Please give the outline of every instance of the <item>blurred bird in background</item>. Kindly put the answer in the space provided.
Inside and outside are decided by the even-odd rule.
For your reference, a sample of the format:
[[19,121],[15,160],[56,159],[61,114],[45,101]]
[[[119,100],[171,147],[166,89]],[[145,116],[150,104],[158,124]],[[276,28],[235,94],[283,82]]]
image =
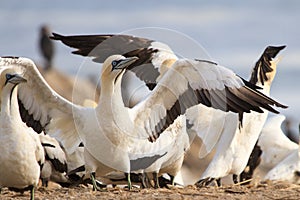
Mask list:
[[44,59],[44,68],[45,70],[49,70],[52,67],[55,50],[54,46],[53,41],[49,39],[50,31],[49,26],[45,25],[42,25],[40,29],[39,44],[39,48],[40,52]]

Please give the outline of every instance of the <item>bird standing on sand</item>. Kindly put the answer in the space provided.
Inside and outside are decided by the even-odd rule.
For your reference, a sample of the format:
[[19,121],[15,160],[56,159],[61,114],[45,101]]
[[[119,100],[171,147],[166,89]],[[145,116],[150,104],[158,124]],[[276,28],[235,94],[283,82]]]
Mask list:
[[[268,114],[268,110],[264,110],[263,113],[252,112],[244,114],[244,117],[242,122],[242,126],[236,127],[234,131],[232,131],[228,134],[221,134],[219,142],[216,137],[215,141],[218,141],[216,145],[216,152],[212,160],[205,171],[204,171],[196,185],[200,187],[208,185],[214,180],[217,179],[218,186],[220,183],[220,179],[228,175],[233,175],[233,180],[236,184],[238,181],[237,176],[242,173],[246,166],[251,153],[258,139],[261,130],[264,124]],[[269,95],[272,82],[275,77],[277,64],[278,60],[273,60],[280,51],[286,47],[282,46],[277,47],[269,46],[265,50],[253,69],[249,83],[250,82],[259,90],[264,94]],[[224,125],[224,130],[228,129],[231,125],[231,122]],[[210,132],[210,136],[215,134]],[[220,123],[216,121],[212,123]],[[229,113],[228,115],[233,115]]]
[[53,60],[55,51],[53,41],[49,38],[50,34],[50,31],[48,26],[44,25],[40,28],[39,44],[39,48],[40,52],[43,57],[45,61],[44,66],[45,64],[44,69],[47,70],[51,69],[51,68],[53,64]]
[[17,93],[18,84],[24,83],[26,80],[18,74],[4,70],[1,74],[1,103],[0,126],[0,164],[0,187],[8,187],[11,189],[23,192],[25,190],[29,189],[31,193],[31,199],[34,199],[34,188],[38,185],[40,174],[40,170],[41,166],[44,162],[44,152],[40,142],[39,137],[32,129],[27,127],[22,121],[19,112]]
[[255,175],[259,177],[263,180],[283,180],[295,183],[299,183],[300,157],[299,144],[295,143],[289,139],[281,129],[282,122],[285,120],[285,116],[281,115],[277,115],[268,119],[262,130],[261,134],[258,141],[257,146],[261,149],[262,153],[260,157],[260,163],[255,171]]

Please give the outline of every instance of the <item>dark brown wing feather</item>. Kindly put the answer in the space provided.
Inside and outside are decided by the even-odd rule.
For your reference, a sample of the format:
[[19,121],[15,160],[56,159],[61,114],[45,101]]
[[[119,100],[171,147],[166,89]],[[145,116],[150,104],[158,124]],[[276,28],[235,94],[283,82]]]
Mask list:
[[107,57],[117,54],[122,55],[126,57],[132,57],[134,56],[139,58],[136,62],[132,63],[127,69],[135,73],[138,78],[145,82],[149,89],[153,89],[156,84],[156,80],[159,75],[158,69],[152,63],[153,55],[158,52],[158,49],[152,48],[151,44],[153,40],[126,35],[85,35],[69,36],[65,36],[55,33],[54,32],[52,38],[50,39],[59,40],[66,45],[73,48],[75,48],[78,50],[71,52],[79,55],[93,57],[93,61],[96,62],[103,63]]
[[258,74],[259,76],[261,84],[264,85],[264,81],[267,81],[268,79],[266,75],[266,73],[272,72],[273,70],[271,67],[271,63],[272,59],[276,57],[276,56],[280,51],[286,47],[287,46],[277,46],[279,47],[273,46],[268,46],[264,51],[263,53],[259,59],[256,63],[254,68],[253,69],[250,80],[249,81],[250,83],[255,84],[258,82]]

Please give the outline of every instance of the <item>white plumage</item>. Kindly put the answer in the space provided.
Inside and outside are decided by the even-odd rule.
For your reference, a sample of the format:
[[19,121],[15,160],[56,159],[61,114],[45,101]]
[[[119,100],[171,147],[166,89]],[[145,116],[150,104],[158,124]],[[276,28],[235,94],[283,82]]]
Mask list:
[[[230,93],[239,96],[238,92],[231,90],[231,88],[243,86],[242,80],[229,70],[223,68],[212,62],[208,61],[178,60],[170,48],[166,45],[148,39],[122,35],[103,35],[81,36],[64,36],[54,33],[53,39],[60,40],[65,44],[79,50],[72,52],[81,55],[94,57],[94,61],[99,62],[104,62],[108,55],[120,53],[126,56],[137,56],[139,59],[135,62],[144,67],[135,67],[133,64],[128,68],[135,73],[139,78],[145,82],[149,89],[154,89],[147,101],[143,101],[134,107],[131,111],[126,109],[118,108],[115,114],[113,110],[111,116],[120,117],[120,120],[114,120],[119,128],[125,132],[133,132],[129,129],[137,130],[136,134],[142,137],[150,136],[150,140],[154,140],[160,135],[159,130],[164,124],[160,120],[172,121],[172,113],[177,108],[172,107],[172,103],[179,99],[179,109],[184,113],[186,108],[194,104],[193,99],[193,91],[185,96],[185,98],[180,97],[184,92],[201,88],[203,90],[196,94],[201,99],[203,104],[224,110],[234,110],[237,112],[241,107],[246,108],[247,104],[235,104]],[[190,124],[194,124],[192,129],[197,131],[198,135],[206,141],[201,151],[203,155],[207,154],[214,146],[223,133],[223,136],[228,143],[224,147],[228,147],[232,138],[237,125],[237,116],[229,114],[226,121],[224,113],[216,111],[211,119],[218,118],[221,123],[209,127],[205,122],[201,124],[207,117],[205,114],[199,117],[199,108],[187,110],[187,118]],[[231,121],[232,126],[224,130],[223,124]],[[190,66],[195,66],[200,62],[202,67],[197,69]],[[229,104],[222,102],[229,96]],[[116,103],[112,100],[113,105],[123,104],[120,101]],[[214,133],[212,137],[206,137],[211,135],[206,133],[211,131]],[[230,88],[228,93],[224,92],[225,87]],[[115,99],[120,100],[121,94]],[[194,122],[200,123],[196,127]],[[240,120],[243,114],[239,113]],[[212,108],[209,112],[213,113]],[[135,125],[131,124],[133,120]],[[141,133],[145,132],[146,136]],[[198,129],[199,125],[202,129]],[[132,112],[127,116],[126,114]],[[109,102],[109,100],[103,102]]]
[[[81,141],[84,143],[86,168],[87,172],[91,173],[98,172],[102,175],[115,170],[127,172],[145,170],[153,164],[157,164],[160,159],[167,155],[167,150],[172,146],[175,138],[166,130],[178,116],[185,113],[186,109],[199,103],[226,111],[238,112],[241,118],[243,113],[252,110],[262,112],[261,107],[276,112],[270,105],[283,106],[270,98],[265,96],[249,86],[245,85],[245,81],[236,75],[232,71],[211,62],[182,59],[177,60],[167,72],[163,75],[150,95],[143,101],[132,108],[124,106],[121,92],[121,80],[126,68],[135,69],[134,63],[141,61],[136,57],[126,58],[120,55],[115,55],[105,59],[101,76],[101,95],[97,108],[85,108],[71,103],[61,97],[51,89],[38,72],[33,62],[28,59],[22,58],[17,59],[1,58],[0,65],[24,70],[24,76],[29,80],[27,84],[23,84],[19,91],[19,99],[30,113],[39,112],[40,119],[34,118],[38,121],[42,120],[41,125],[46,128],[47,133],[58,139],[70,154],[74,152]],[[138,54],[144,58],[150,56],[147,54]],[[148,139],[156,142],[149,144]],[[158,169],[164,166],[160,165]]]
[[299,150],[297,149],[290,154],[283,160],[279,163],[273,168],[268,172],[264,178],[266,180],[276,180],[287,181],[298,184],[300,183],[299,175],[300,169],[300,161]]
[[17,90],[18,84],[26,80],[22,78],[16,72],[4,69],[1,73],[1,105],[0,128],[0,163],[1,161],[0,170],[0,187],[6,187],[20,189],[29,188],[31,191],[31,199],[34,199],[34,188],[38,185],[40,174],[40,166],[44,161],[44,152],[40,142],[39,136],[30,128],[27,127],[22,121],[20,117],[17,96]]
[[48,186],[48,181],[50,180],[54,182],[61,183],[65,183],[69,182],[69,181],[66,176],[67,170],[67,161],[65,153],[56,139],[44,134],[44,133],[39,134],[39,135],[41,143],[44,149],[46,159],[41,172],[42,185],[44,186]]
[[[232,113],[226,114],[222,117],[213,111],[209,112],[215,120],[211,121],[210,127],[212,127],[212,131],[208,132],[197,132],[204,142],[204,146],[200,152],[200,156],[205,156],[216,144],[216,152],[211,162],[201,176],[199,181],[196,184],[200,186],[208,185],[212,180],[222,178],[228,175],[232,175],[236,176],[241,174],[245,168],[249,159],[251,153],[258,139],[261,130],[269,113],[265,109],[263,113],[259,113],[251,111],[250,113],[245,113],[243,117],[242,126],[237,126],[236,121]],[[276,65],[279,60],[271,60],[286,46],[274,47],[270,46],[265,49],[264,53],[263,53],[253,69],[250,82],[262,88],[261,92],[269,96],[271,85],[276,73]],[[220,126],[221,132],[215,128]],[[235,176],[233,182],[237,182],[238,181]],[[232,121],[227,119],[232,118]],[[224,126],[220,125],[224,124]]]
[[281,115],[277,115],[279,116],[274,116],[268,120],[263,128],[260,136],[258,141],[258,145],[262,151],[260,164],[259,165],[255,172],[256,176],[260,177],[263,180],[285,180],[297,183],[298,181],[298,175],[294,173],[300,170],[299,145],[295,143],[288,139],[281,129],[281,123],[285,120],[285,116]]

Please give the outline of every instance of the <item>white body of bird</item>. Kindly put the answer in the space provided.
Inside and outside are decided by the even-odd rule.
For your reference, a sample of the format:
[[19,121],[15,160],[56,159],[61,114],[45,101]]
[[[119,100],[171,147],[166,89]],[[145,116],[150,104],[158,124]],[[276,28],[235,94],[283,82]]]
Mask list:
[[12,84],[8,80],[5,84],[4,81],[5,74],[2,70],[1,77],[1,82],[2,86],[1,93],[1,105],[0,128],[0,163],[1,161],[0,170],[0,187],[8,187],[22,189],[29,187],[35,187],[38,185],[40,174],[40,166],[44,161],[44,152],[38,134],[34,132],[31,128],[27,127],[25,123],[23,123],[20,117],[17,96],[17,86]]
[[285,120],[285,116],[281,115],[277,115],[279,116],[274,116],[268,119],[262,130],[261,134],[258,141],[258,145],[262,151],[260,163],[255,171],[255,176],[260,179],[264,180],[268,179],[275,180],[293,180],[294,172],[297,170],[300,170],[300,168],[297,169],[297,164],[299,167],[299,158],[297,155],[299,149],[299,145],[293,142],[285,135],[281,129],[281,123]]
[[300,160],[299,149],[296,149],[288,155],[285,159],[280,162],[273,168],[268,172],[264,178],[266,180],[271,180],[290,181],[288,182],[299,184],[300,182],[299,171],[300,173]]
[[[203,139],[204,143],[203,151],[200,151],[200,157],[204,156],[216,145],[216,151],[214,156],[207,168],[202,174],[198,183],[205,185],[210,183],[211,180],[221,178],[230,175],[240,175],[245,168],[249,159],[251,153],[257,141],[263,126],[268,116],[268,111],[265,109],[263,113],[259,113],[251,111],[250,113],[244,113],[243,120],[241,126],[237,126],[236,122],[238,118],[234,119],[233,113],[226,113],[223,118],[216,118],[216,120],[212,120],[210,126],[212,127],[219,126],[223,124],[222,131],[208,132],[199,133],[198,135]],[[253,84],[261,88],[261,92],[269,97],[271,85],[276,73],[276,68],[278,60],[272,60],[283,47],[275,48],[276,52],[275,56],[273,55],[273,51],[270,53],[266,51],[271,47],[267,47],[265,51],[254,67],[250,81]],[[207,139],[207,134],[211,134],[210,139]],[[212,111],[213,115],[216,116],[215,111]],[[233,120],[228,120],[229,116]],[[228,121],[224,123],[224,119]]]
[[42,145],[44,149],[45,157],[45,162],[42,168],[41,174],[41,178],[44,186],[47,186],[49,180],[59,183],[67,183],[68,181],[67,176],[66,178],[67,168],[67,161],[65,153],[56,139],[47,135],[43,134],[42,132],[39,136]]

